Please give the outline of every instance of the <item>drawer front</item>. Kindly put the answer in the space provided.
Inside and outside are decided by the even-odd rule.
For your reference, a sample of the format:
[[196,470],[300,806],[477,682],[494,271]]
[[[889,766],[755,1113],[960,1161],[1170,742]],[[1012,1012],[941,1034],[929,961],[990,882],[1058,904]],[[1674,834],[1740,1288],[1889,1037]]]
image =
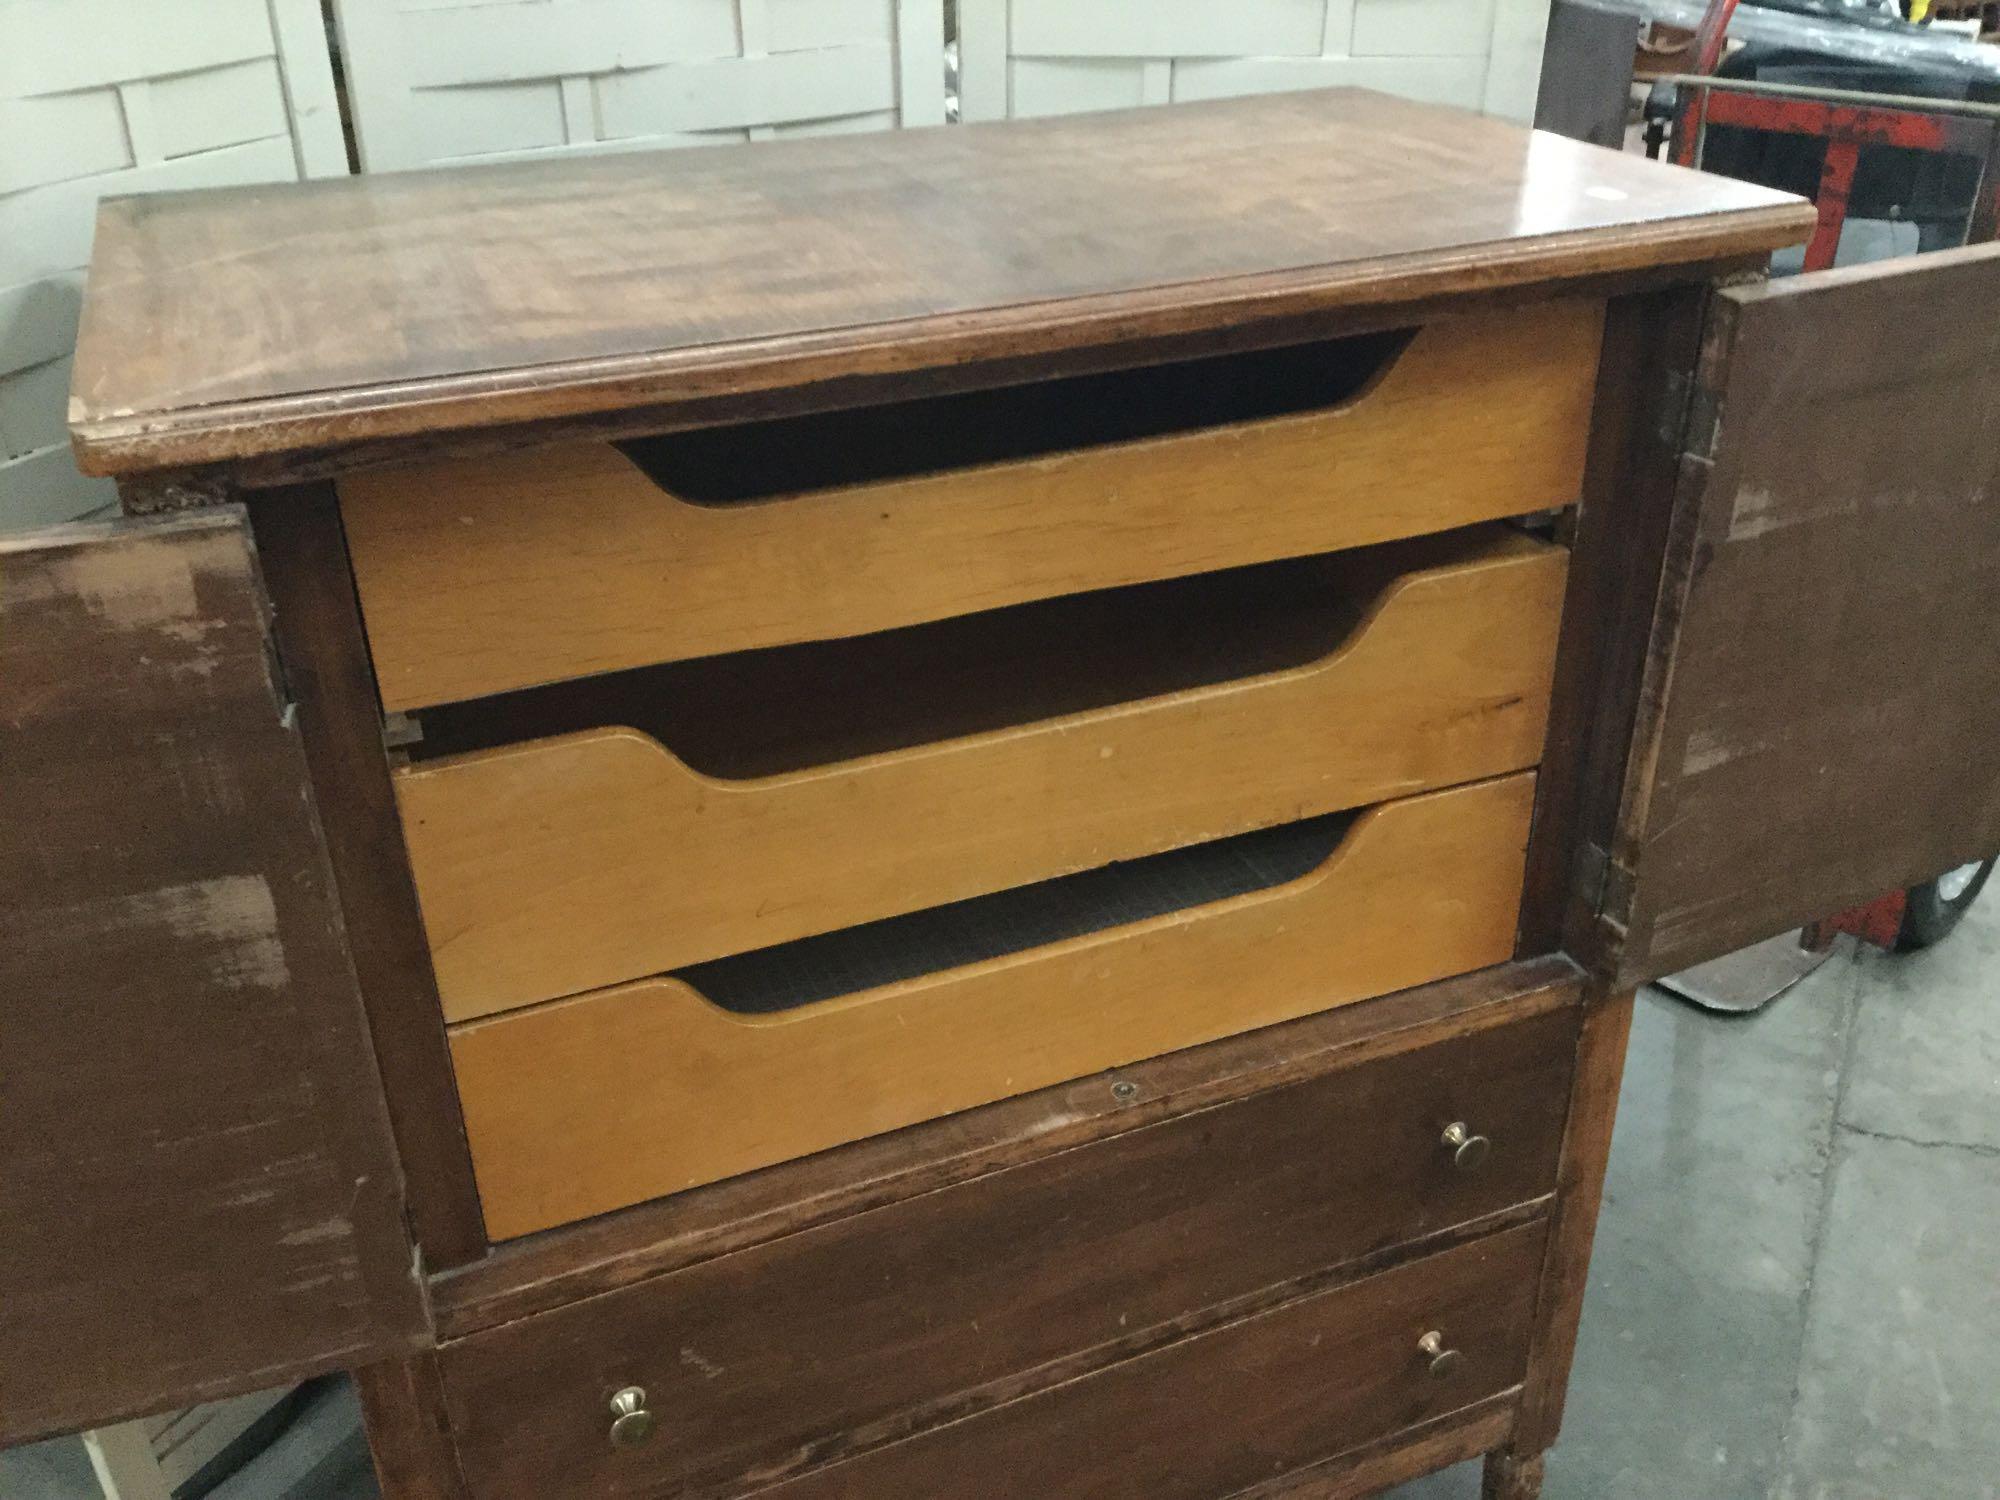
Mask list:
[[[1319,863],[1282,883],[994,957],[977,958],[770,1013],[743,1009],[768,994],[791,994],[819,968],[863,967],[882,956],[949,954],[965,942],[1082,905],[1063,883],[998,898],[1004,914],[981,920],[950,909],[844,935],[835,961],[814,965],[781,949],[743,966],[712,965],[457,1026],[449,1038],[487,1227],[496,1241],[543,1229],[1098,1071],[1504,961],[1512,955],[1535,778],[1529,772],[1382,805],[1350,824]],[[1234,875],[1240,864],[1231,843],[1168,855],[1160,892]],[[1288,859],[1321,857],[1311,824],[1279,830]],[[1132,898],[1125,871],[1071,879],[1114,882],[1104,910]],[[716,1002],[725,982],[739,989],[729,1010]]]
[[[1531,767],[1540,759],[1568,553],[1497,526],[1333,560],[1315,589],[1360,616],[1330,653],[1306,665],[775,775],[726,780],[694,769],[659,740],[633,727],[600,728],[426,762],[398,774],[397,793],[448,1020],[464,1020],[1193,843]],[[1131,634],[1156,631],[1151,604],[1119,622]],[[829,850],[839,850],[840,879],[827,879]],[[1047,644],[1061,671],[1061,641]]]
[[[1575,1045],[1576,1011],[1567,1006],[1277,1088],[874,1210],[457,1341],[442,1352],[446,1392],[474,1493],[483,1496],[718,1494],[790,1473],[1167,1343],[1191,1325],[1221,1321],[1230,1305],[1280,1299],[1285,1288],[1344,1264],[1552,1192]],[[646,1448],[620,1452],[608,1443],[608,1396],[629,1385],[644,1388],[661,1430]],[[1493,1143],[1484,1159],[1461,1166],[1443,1135],[1454,1121]],[[1455,1402],[1484,1392],[1452,1387]],[[1401,1358],[1384,1377],[1403,1379]]]
[[[1029,433],[1058,429],[1073,410],[1147,403],[1164,367],[1127,376],[1153,384],[1081,398],[1029,386],[1008,412],[925,407],[821,418],[814,427],[658,438],[641,445],[575,444],[505,457],[352,475],[340,481],[341,502],[385,707],[398,712],[644,665],[798,641],[850,636],[1048,597],[1355,547],[1573,502],[1579,489],[1602,327],[1601,303],[1559,302],[1447,318],[1420,328],[1374,377],[1326,408],[885,479],[781,489],[850,471],[871,423],[892,453],[965,428],[973,455],[998,451],[981,430],[995,423]],[[826,463],[779,480],[780,492],[737,498],[736,475],[807,448]],[[1343,359],[1339,343],[1314,347],[1278,388],[1313,379],[1312,358]],[[720,498],[695,495],[695,471],[720,485]],[[703,446],[699,459],[676,460],[675,444]],[[1223,390],[1245,382],[1182,380]]]
[[[709,1379],[734,1387],[735,1372],[677,1333],[681,1354],[711,1369],[643,1393],[656,1427],[646,1444],[621,1450],[609,1439],[611,1392],[578,1388],[562,1430],[504,1427],[482,1405],[506,1394],[488,1385],[466,1387],[464,1363],[447,1350],[445,1383],[463,1468],[474,1500],[538,1500],[553,1494],[599,1497],[719,1497],[753,1492],[816,1500],[923,1500],[976,1495],[1212,1500],[1508,1390],[1522,1380],[1545,1229],[1537,1220],[1196,1333],[1085,1372],[1052,1371],[1028,1394],[966,1414],[940,1403],[912,1422],[800,1431],[798,1389],[817,1390],[822,1362],[846,1366],[849,1350],[814,1343],[773,1352],[772,1383],[737,1415],[746,1432],[797,1434],[795,1444],[747,1466],[704,1461],[699,1445],[712,1429],[662,1399]],[[1435,1374],[1424,1340],[1458,1355]],[[926,1277],[912,1273],[903,1288],[922,1298]],[[760,1316],[755,1298],[736,1307],[739,1318]],[[963,1324],[948,1336],[977,1339]]]
[[[1215,1500],[1519,1386],[1523,1377],[1545,1231],[1533,1224],[1257,1316],[764,1493],[774,1500],[925,1500],[986,1495],[1072,1500]],[[1448,1363],[1438,1364],[1421,1342],[1433,1334]]]

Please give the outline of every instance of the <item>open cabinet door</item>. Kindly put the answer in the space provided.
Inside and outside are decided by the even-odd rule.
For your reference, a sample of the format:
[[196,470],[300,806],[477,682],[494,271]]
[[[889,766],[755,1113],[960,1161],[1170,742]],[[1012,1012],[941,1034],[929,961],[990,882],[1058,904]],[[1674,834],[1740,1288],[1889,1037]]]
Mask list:
[[1712,301],[1624,799],[1602,906],[1612,932],[1624,929],[1618,976],[1628,984],[1670,973],[2000,850],[2000,246],[1988,246],[1724,290]]
[[401,1179],[297,731],[270,646],[269,613],[241,513],[233,509],[160,522],[85,526],[0,541],[0,1446],[407,1351],[426,1340],[426,1312],[404,1226]]

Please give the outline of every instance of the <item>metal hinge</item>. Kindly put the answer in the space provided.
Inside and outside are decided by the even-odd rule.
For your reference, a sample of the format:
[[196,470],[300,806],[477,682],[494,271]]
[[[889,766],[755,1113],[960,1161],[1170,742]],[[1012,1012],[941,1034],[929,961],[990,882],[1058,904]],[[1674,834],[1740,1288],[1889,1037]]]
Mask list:
[[1658,433],[1661,442],[1672,452],[1706,462],[1712,458],[1719,430],[1721,405],[1717,391],[1690,371],[1675,371],[1666,378],[1659,412]]
[[402,750],[422,742],[423,735],[421,724],[414,716],[401,712],[388,712],[382,718],[382,736],[384,747],[389,750]]
[[1600,892],[1598,914],[1602,922],[1622,935],[1629,929],[1636,883],[1632,871],[1612,861],[1607,866]]
[[1610,861],[1607,851],[1592,843],[1586,842],[1579,849],[1576,859],[1575,882],[1588,907],[1594,914],[1602,912]]
[[1622,928],[1629,920],[1635,882],[1631,871],[1615,862],[1606,850],[1592,843],[1586,843],[1579,852],[1576,863],[1576,883],[1590,910],[1597,916]]

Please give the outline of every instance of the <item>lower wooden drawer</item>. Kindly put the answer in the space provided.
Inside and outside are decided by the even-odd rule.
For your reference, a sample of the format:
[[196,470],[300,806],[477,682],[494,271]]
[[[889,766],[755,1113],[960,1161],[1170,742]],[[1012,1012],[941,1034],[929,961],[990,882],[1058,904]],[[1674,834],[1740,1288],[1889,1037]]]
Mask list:
[[[455,1434],[473,1500],[764,1495],[790,1500],[964,1500],[990,1496],[1042,1500],[1215,1500],[1505,1392],[1523,1380],[1546,1226],[1535,1221],[1265,1309],[959,1418],[840,1460],[784,1478],[782,1467],[746,1471],[734,1482],[702,1481],[688,1472],[704,1430],[657,1387],[645,1393],[656,1425],[645,1444],[615,1448],[602,1391],[574,1390],[576,1413],[597,1406],[596,1418],[551,1434],[546,1412],[467,1407],[464,1360],[447,1353],[445,1370]],[[691,1339],[660,1355],[690,1367],[691,1383],[734,1380],[724,1351]],[[806,1343],[793,1347],[790,1360],[807,1380],[849,1351]],[[794,1424],[795,1401],[786,1383],[769,1386],[760,1415],[775,1428]],[[824,1430],[784,1468],[845,1446],[850,1435]],[[763,1318],[754,1299],[735,1308],[746,1324]]]
[[1335,829],[1318,820],[993,898],[1003,909],[972,914],[973,902],[824,939],[712,964],[452,1028],[451,1049],[488,1232],[497,1241],[548,1228],[1096,1072],[1505,961],[1512,955],[1535,776],[1525,773],[1384,804]]
[[[446,1397],[472,1491],[479,1497],[733,1495],[1167,1345],[1194,1327],[1211,1326],[1419,1242],[1444,1243],[1473,1226],[1531,1214],[1553,1188],[1576,1040],[1576,1008],[1551,996],[1552,1008],[1276,1087],[874,1209],[453,1341],[440,1354]],[[1430,1385],[1410,1373],[1418,1329],[1376,1324],[1377,1290],[1338,1293],[1330,1306],[1395,1355],[1378,1372],[1381,1390],[1356,1383],[1338,1444],[1300,1455],[1301,1463],[1395,1425],[1500,1389],[1518,1368],[1472,1314],[1438,1311],[1445,1333],[1476,1357],[1466,1378]],[[1535,1272],[1529,1251],[1488,1276],[1490,1250],[1425,1262],[1460,1267],[1510,1310]],[[608,1442],[610,1395],[641,1387],[660,1428],[644,1448],[621,1452]],[[1414,1286],[1419,1307],[1429,1273],[1360,1281],[1361,1288]],[[1444,1137],[1454,1122],[1492,1146],[1460,1154]],[[1043,1496],[1025,1480],[1023,1488],[931,1492]],[[1492,1327],[1513,1337],[1514,1311]]]
[[1524,1375],[1545,1231],[1534,1223],[1213,1330],[1103,1371],[760,1493],[777,1500],[947,1500],[989,1496],[1068,1500],[1216,1500],[1518,1386]]

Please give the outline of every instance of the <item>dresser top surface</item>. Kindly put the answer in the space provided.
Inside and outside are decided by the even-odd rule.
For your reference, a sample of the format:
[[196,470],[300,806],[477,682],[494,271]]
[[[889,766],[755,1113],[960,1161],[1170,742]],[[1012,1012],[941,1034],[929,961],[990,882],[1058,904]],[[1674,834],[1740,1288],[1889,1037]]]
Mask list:
[[1332,90],[1076,117],[691,150],[624,153],[108,200],[101,208],[73,383],[71,422],[79,460],[90,472],[123,473],[335,450],[430,432],[580,419],[607,412],[1213,330],[1243,322],[1747,255],[1801,240],[1813,224],[1809,205],[1780,193],[1368,91]]

